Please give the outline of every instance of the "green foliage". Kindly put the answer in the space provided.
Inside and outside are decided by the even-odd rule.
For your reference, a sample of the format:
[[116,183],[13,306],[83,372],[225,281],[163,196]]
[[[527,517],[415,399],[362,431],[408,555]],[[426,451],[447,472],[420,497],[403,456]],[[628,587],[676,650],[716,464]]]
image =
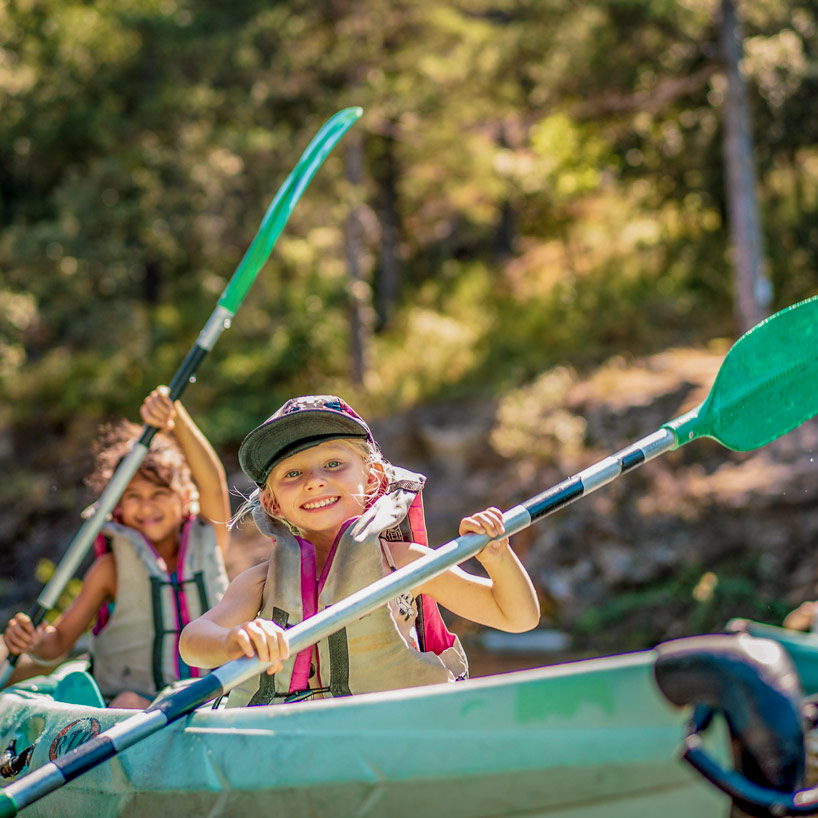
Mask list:
[[[231,8],[206,0],[138,0],[89,4],[78,0],[27,0],[0,7],[0,216],[0,393],[9,407],[6,423],[60,425],[75,416],[133,415],[147,389],[171,377],[247,247],[273,194],[320,123],[341,106],[361,104],[366,114],[354,129],[362,145],[363,176],[351,181],[345,141],[330,157],[299,204],[267,267],[187,399],[216,441],[231,446],[277,403],[295,392],[335,389],[384,410],[440,396],[504,390],[560,363],[588,366],[618,351],[642,351],[732,332],[732,288],[723,192],[720,121],[724,84],[714,59],[716,8],[709,2],[505,2],[247,2]],[[756,0],[742,5],[770,270],[779,307],[816,291],[817,117],[809,102],[815,81],[815,8],[799,0],[777,5]],[[351,381],[350,317],[353,304],[363,308],[367,365],[363,384]],[[348,278],[346,221],[353,203],[359,211],[361,289]]]
[[[67,584],[65,589],[56,602],[55,607],[46,614],[46,621],[52,623],[67,609],[80,593],[82,586],[82,581],[77,578],[72,578]],[[47,559],[41,559],[37,564],[35,568],[35,575],[37,580],[44,585],[51,579],[55,572],[56,568],[55,564]]]

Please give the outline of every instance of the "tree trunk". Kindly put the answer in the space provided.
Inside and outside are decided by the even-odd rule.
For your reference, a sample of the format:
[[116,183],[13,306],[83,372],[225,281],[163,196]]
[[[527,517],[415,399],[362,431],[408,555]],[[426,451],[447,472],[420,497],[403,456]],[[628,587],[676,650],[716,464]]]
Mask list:
[[376,298],[377,329],[383,329],[389,325],[399,298],[400,286],[400,276],[398,258],[398,246],[399,224],[397,209],[397,185],[398,175],[395,157],[395,138],[392,130],[398,126],[393,124],[389,132],[382,137],[382,150],[375,166],[375,173],[379,191],[377,207],[381,230],[381,242],[377,275]]
[[362,175],[362,143],[359,136],[350,134],[346,143],[346,174],[352,193],[351,207],[345,223],[344,235],[346,260],[348,276],[349,312],[349,331],[350,339],[349,354],[350,380],[357,386],[362,386],[367,368],[367,349],[371,322],[370,317],[370,288],[361,274],[362,242],[362,229],[359,215]]
[[768,310],[772,299],[771,285],[764,268],[763,244],[756,190],[757,182],[754,165],[752,133],[746,82],[740,68],[742,38],[733,0],[721,0],[720,44],[727,80],[723,129],[724,133],[723,148],[726,175],[727,199],[734,267],[734,311],[738,329],[742,333],[755,325]]
[[[516,236],[516,213],[510,200],[507,196],[500,204],[499,216],[495,234],[495,257],[500,260],[507,258],[513,253]],[[500,123],[497,142],[500,148],[507,149],[509,145],[505,125]]]

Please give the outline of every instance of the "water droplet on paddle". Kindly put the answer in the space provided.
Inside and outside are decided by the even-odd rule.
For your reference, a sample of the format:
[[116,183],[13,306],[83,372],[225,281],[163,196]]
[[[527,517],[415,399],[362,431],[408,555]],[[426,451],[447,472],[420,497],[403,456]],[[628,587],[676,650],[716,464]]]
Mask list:
[[192,383],[196,383],[196,379],[197,380],[195,375],[191,375],[189,379],[189,383],[194,384]]

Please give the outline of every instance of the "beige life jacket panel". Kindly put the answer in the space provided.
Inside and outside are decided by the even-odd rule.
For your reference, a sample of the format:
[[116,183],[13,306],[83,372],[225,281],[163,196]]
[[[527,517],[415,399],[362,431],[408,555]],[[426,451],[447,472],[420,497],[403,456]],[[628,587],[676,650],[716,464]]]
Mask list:
[[[468,677],[468,662],[458,639],[440,654],[419,650],[417,632],[418,602],[409,591],[318,643],[317,652],[311,647],[288,659],[280,673],[254,677],[231,691],[227,706],[276,703],[303,697],[298,694],[309,688],[321,689],[320,695],[338,696],[455,681]],[[287,628],[387,575],[395,568],[388,546],[423,483],[423,477],[389,465],[387,492],[344,530],[325,569],[326,579],[317,597],[314,548],[262,511],[254,516],[261,530],[274,538],[259,615]]]
[[[93,675],[104,697],[110,698],[127,689],[151,699],[164,686],[180,679],[182,675],[178,646],[182,628],[214,605],[223,596],[228,580],[213,526],[202,518],[191,518],[184,525],[181,536],[175,582],[167,570],[165,563],[145,537],[134,529],[112,522],[106,523],[103,532],[110,540],[116,568],[117,591],[112,613],[101,631],[92,638]],[[190,667],[190,676],[202,676],[208,671]]]

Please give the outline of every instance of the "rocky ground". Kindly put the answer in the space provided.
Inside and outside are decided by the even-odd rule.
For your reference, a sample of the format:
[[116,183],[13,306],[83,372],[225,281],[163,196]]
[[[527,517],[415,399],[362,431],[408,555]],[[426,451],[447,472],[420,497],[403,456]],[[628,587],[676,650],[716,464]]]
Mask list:
[[[451,622],[467,641],[477,673],[525,667],[568,658],[643,648],[667,638],[718,629],[733,615],[780,623],[783,614],[804,599],[818,596],[818,422],[813,421],[756,452],[734,453],[709,440],[700,440],[654,460],[516,536],[513,541],[540,591],[544,614],[541,630],[522,640],[485,633],[470,623]],[[641,360],[614,359],[584,377],[565,367],[553,370],[502,399],[435,404],[372,422],[375,434],[389,460],[428,475],[424,499],[431,543],[441,543],[455,535],[461,516],[491,504],[507,508],[648,434],[704,399],[727,349],[718,345],[708,350],[673,350]],[[0,463],[8,476],[1,489],[6,524],[1,535],[9,568],[0,585],[0,617],[30,606],[39,588],[32,569],[39,558],[55,559],[76,529],[77,511],[88,498],[80,483],[89,459],[70,451],[67,441],[83,438],[72,429],[47,438],[19,430],[0,438]],[[266,546],[249,524],[238,531],[228,559],[231,574],[263,557]],[[247,489],[232,453],[223,453],[233,486]]]

